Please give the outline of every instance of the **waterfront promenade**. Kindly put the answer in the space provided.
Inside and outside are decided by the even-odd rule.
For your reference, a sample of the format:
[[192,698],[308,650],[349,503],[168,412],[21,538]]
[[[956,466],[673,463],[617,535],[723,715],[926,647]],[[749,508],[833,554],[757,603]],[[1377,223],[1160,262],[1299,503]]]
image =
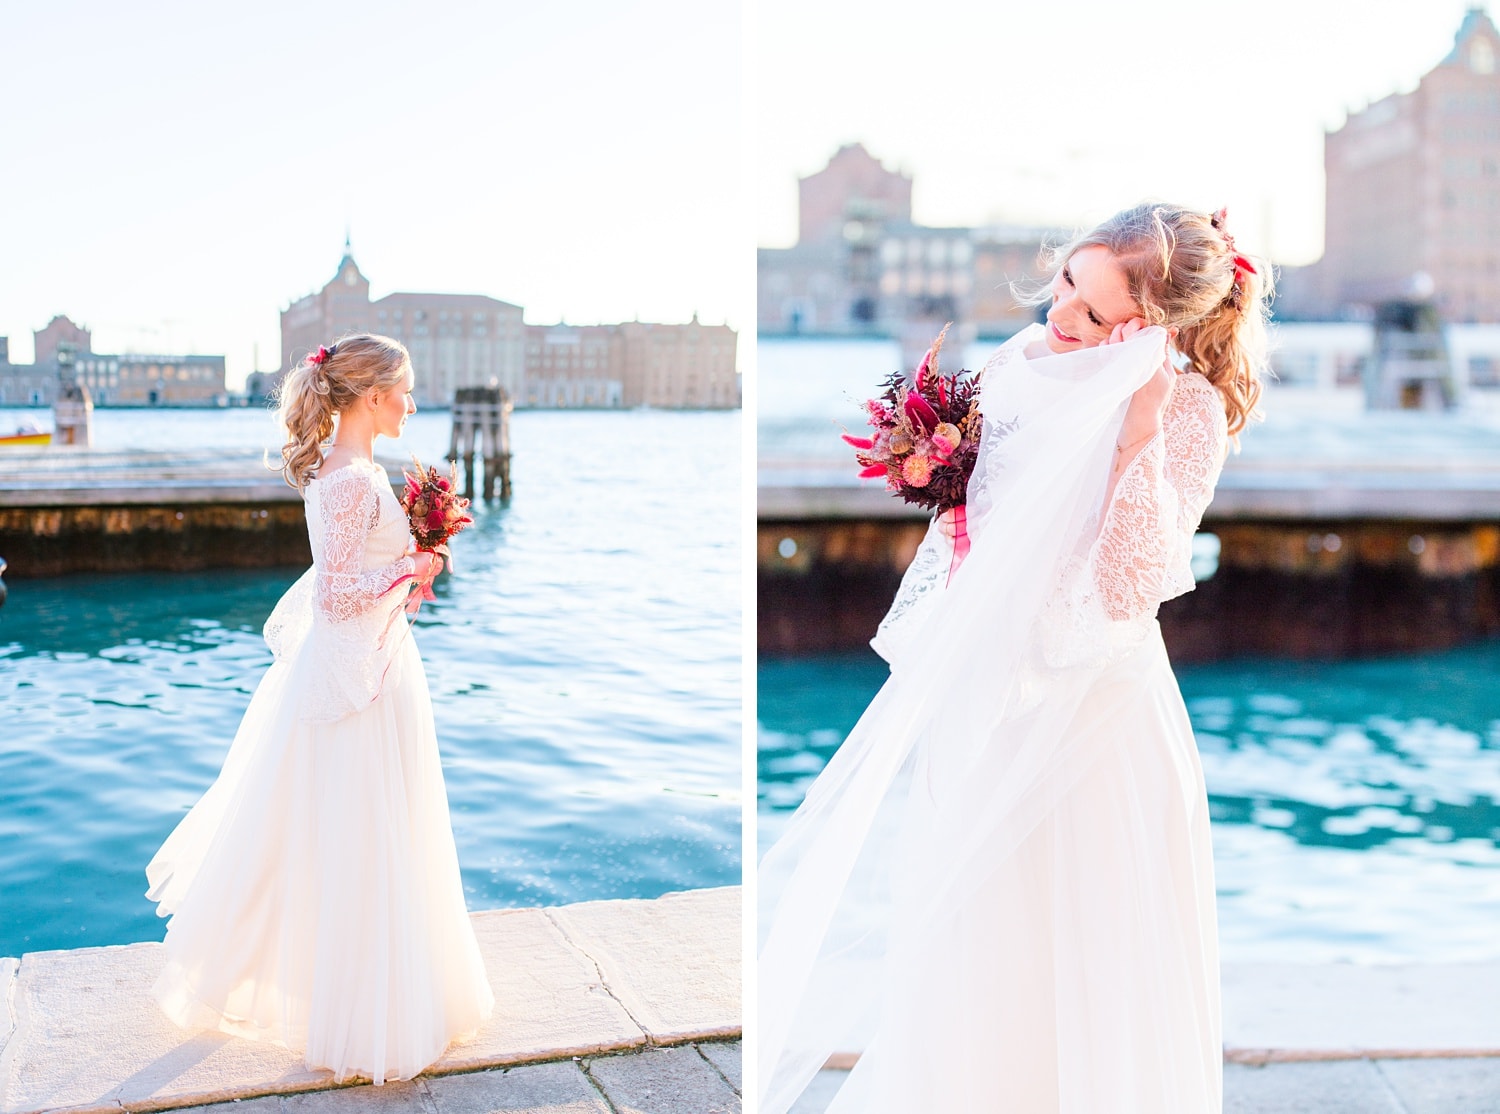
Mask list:
[[33,953],[0,962],[0,1112],[93,1114],[203,1108],[259,1114],[281,1111],[539,1112],[577,1114],[733,1114],[740,1110],[741,891],[737,886],[669,894],[654,900],[613,900],[545,908],[485,911],[471,915],[497,1003],[493,1017],[469,1040],[455,1044],[416,1082],[338,1087],[328,1072],[310,1071],[288,1050],[211,1031],[180,1031],[157,1009],[148,992],[162,961],[160,943]]
[[[1203,566],[1198,591],[1161,608],[1164,635],[1175,662],[1204,661],[1242,655],[1300,658],[1355,657],[1446,648],[1500,632],[1495,586],[1500,575],[1500,414],[1488,410],[1441,413],[1323,410],[1277,393],[1266,402],[1269,418],[1244,432],[1242,451],[1229,457],[1202,525]],[[879,482],[860,481],[835,421],[825,416],[763,418],[759,426],[758,513],[759,643],[762,653],[794,655],[861,647],[880,619],[926,529],[928,514],[889,495]]]
[[[1500,963],[1363,966],[1351,964],[1225,964],[1222,971],[1225,1057],[1225,1114],[1500,1114],[1500,1013],[1493,1006],[1500,994]],[[854,1058],[838,1057],[794,1107],[793,1114],[823,1114]],[[954,1064],[953,1071],[984,1070],[982,1065]]]

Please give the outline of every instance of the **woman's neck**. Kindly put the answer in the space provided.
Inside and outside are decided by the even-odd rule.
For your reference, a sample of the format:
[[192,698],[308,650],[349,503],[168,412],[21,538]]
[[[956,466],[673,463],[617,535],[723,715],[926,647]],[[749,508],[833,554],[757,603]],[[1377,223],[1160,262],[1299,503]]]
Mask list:
[[337,454],[341,457],[373,459],[373,446],[376,435],[373,423],[350,420],[348,415],[341,415],[335,434],[334,442],[330,450],[330,455]]

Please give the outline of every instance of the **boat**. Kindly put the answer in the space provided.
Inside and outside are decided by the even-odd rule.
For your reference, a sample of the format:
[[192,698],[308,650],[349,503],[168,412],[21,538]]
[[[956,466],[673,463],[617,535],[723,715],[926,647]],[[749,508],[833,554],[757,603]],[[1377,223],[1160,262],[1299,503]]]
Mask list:
[[52,438],[52,432],[40,430],[33,422],[25,422],[13,434],[5,435],[0,435],[0,447],[9,446],[37,446],[50,445]]

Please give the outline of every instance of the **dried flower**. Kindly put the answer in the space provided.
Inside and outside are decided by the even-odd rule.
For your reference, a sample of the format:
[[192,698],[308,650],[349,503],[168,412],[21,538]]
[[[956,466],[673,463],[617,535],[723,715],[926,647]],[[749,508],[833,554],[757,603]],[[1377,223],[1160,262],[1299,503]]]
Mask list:
[[916,453],[907,457],[902,465],[901,472],[902,479],[911,486],[917,488],[924,488],[930,483],[932,475],[932,460],[927,456]]
[[976,461],[982,420],[978,412],[980,377],[965,371],[946,376],[938,371],[938,357],[947,333],[946,328],[926,353],[914,377],[897,371],[886,379],[882,394],[863,403],[872,435],[868,438],[845,434],[844,438],[854,449],[862,478],[885,478],[888,488],[909,503],[941,510],[963,505],[967,495],[967,483]]

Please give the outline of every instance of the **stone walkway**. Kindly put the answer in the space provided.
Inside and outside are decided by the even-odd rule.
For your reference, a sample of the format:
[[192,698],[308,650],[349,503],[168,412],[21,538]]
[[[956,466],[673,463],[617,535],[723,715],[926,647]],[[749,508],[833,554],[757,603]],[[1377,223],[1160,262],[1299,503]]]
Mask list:
[[[1229,964],[1222,966],[1224,1042],[1226,1049],[1224,1114],[1500,1114],[1500,963],[1375,965]],[[847,1073],[840,1070],[824,1070],[793,1109],[793,1114],[823,1114]]]
[[[1463,1058],[1455,1059],[1393,1059],[1329,1061],[1296,1063],[1281,1062],[1260,1066],[1226,1063],[1224,1114],[1500,1114],[1500,1058]],[[791,1114],[823,1114],[846,1073],[824,1070],[794,1108]]]
[[[471,915],[497,1003],[494,1015],[471,1039],[451,1046],[426,1078],[400,1086],[336,1088],[329,1072],[308,1070],[299,1056],[267,1043],[242,1040],[214,1031],[179,1031],[156,1007],[149,993],[162,961],[160,943],[35,953],[0,961],[0,1114],[35,1114],[42,1111],[112,1114],[234,1103],[233,1110],[414,1110],[473,1111],[545,1109],[551,1114],[630,1110],[648,1114],[738,1109],[738,1045],[740,1026],[741,895],[738,886],[666,895],[656,900],[601,901],[552,908],[490,911]],[[570,1090],[582,1097],[560,1104],[545,1097]],[[706,1096],[723,1106],[697,1105]]]
[[717,1042],[429,1078],[377,1087],[363,1086],[184,1108],[204,1114],[403,1114],[648,1114],[740,1114],[742,1107],[740,1042]]

